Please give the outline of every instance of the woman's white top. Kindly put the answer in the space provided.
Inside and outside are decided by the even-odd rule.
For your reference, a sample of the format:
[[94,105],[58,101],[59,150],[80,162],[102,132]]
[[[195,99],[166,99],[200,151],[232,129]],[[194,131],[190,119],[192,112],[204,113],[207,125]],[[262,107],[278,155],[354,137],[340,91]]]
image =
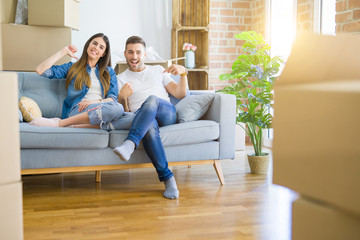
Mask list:
[[90,100],[97,100],[102,99],[102,93],[101,88],[100,81],[96,75],[95,70],[95,68],[91,68],[90,76],[91,82],[91,86],[86,94],[83,98],[83,99]]

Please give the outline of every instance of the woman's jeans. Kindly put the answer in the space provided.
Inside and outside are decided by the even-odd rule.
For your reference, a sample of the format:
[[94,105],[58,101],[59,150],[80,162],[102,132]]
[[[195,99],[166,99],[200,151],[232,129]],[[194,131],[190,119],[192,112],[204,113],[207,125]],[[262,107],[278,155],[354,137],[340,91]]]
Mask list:
[[158,174],[160,181],[165,181],[171,178],[173,174],[168,167],[168,164],[164,149],[160,137],[159,127],[168,125],[175,124],[177,119],[175,107],[169,102],[155,96],[149,96],[142,105],[140,109],[135,112],[135,116],[130,114],[125,114],[121,119],[112,122],[115,129],[124,129],[128,123],[130,119],[133,119],[129,133],[126,140],[130,140],[135,143],[135,146],[138,147],[140,141],[143,140],[144,149],[152,162]]
[[71,110],[69,114],[69,117],[79,114],[83,112],[87,112],[89,117],[90,124],[93,125],[99,125],[101,129],[108,130],[114,130],[112,123],[112,122],[117,120],[121,118],[122,117],[124,113],[124,109],[122,105],[117,102],[112,102],[98,103],[89,105],[87,108],[80,112],[79,111],[79,105],[75,105]]

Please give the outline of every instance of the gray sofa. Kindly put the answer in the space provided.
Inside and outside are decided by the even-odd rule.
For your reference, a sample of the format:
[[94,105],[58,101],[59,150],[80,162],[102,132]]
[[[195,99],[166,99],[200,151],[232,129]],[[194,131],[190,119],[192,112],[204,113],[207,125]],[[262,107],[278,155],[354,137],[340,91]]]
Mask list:
[[[128,130],[122,130],[108,131],[97,129],[66,128],[34,127],[25,122],[20,122],[21,166],[23,175],[32,174],[89,171],[96,171],[96,181],[101,181],[101,170],[109,170],[142,167],[153,167],[141,144],[128,162],[123,162],[114,154],[112,149],[122,143],[127,136]],[[196,121],[176,124],[160,128],[161,138],[164,145],[170,166],[180,165],[213,164],[221,184],[225,184],[221,168],[220,159],[234,159],[235,135],[235,96],[212,93],[195,92],[191,94],[214,94],[215,97],[208,111],[201,119]],[[65,85],[65,79],[48,79],[31,72],[18,72],[18,79],[19,97],[26,96],[37,102],[42,112],[43,117],[61,117],[62,104],[66,94]]]

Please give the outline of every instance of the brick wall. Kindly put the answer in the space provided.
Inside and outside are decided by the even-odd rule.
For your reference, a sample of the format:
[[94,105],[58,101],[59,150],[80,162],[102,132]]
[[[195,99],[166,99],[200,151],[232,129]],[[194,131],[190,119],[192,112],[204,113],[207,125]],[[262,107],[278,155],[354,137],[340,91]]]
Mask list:
[[298,0],[297,3],[297,31],[310,30],[311,32],[314,28],[314,0]]
[[[265,0],[210,0],[210,21],[209,44],[209,72],[210,90],[220,90],[229,83],[228,82],[220,81],[219,76],[221,73],[230,72],[233,61],[241,54],[241,41],[235,39],[234,36],[243,31],[247,31],[251,30],[259,32],[264,35],[265,31]],[[336,0],[336,33],[345,32],[360,32],[360,0]],[[314,28],[313,18],[314,20],[314,0],[297,0],[297,31],[308,30],[312,31]]]
[[336,23],[336,33],[347,32],[360,32],[360,0],[337,0],[336,3],[336,15],[335,19]]
[[265,37],[266,27],[266,22],[265,24],[266,19],[265,10],[266,12],[265,5],[265,0],[253,0],[252,3],[252,29],[250,30],[260,33]]
[[244,31],[254,30],[254,26],[258,29],[264,28],[265,17],[263,22],[261,22],[261,15],[265,10],[264,4],[265,0],[210,0],[210,19],[209,42],[209,72],[210,90],[220,90],[230,82],[219,81],[219,75],[222,73],[231,72],[231,68],[232,64],[241,53],[241,48],[242,42],[234,38],[235,35]]

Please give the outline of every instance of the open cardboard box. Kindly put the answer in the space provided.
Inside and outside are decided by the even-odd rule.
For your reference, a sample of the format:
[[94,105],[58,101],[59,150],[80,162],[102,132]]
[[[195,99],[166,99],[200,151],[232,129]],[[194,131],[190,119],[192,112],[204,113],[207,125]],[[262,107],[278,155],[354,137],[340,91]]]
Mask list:
[[331,36],[309,35],[298,38],[283,72],[275,86],[274,122],[273,163],[273,183],[285,186],[302,194],[333,205],[360,216],[360,164],[360,145],[359,141],[360,131],[360,112],[359,108],[360,98],[360,49],[358,45],[360,39],[356,37],[344,36],[335,37]]
[[327,82],[351,80],[360,80],[360,71],[358,71],[360,67],[360,50],[359,45],[360,39],[360,35],[340,35],[336,36],[324,35],[320,35],[312,33],[303,33],[297,37],[292,49],[291,54],[286,63],[286,65],[279,79],[275,84],[275,88],[286,85]]
[[[119,74],[123,72],[128,69],[128,65],[127,65],[126,61],[120,61],[116,62],[115,70],[116,74]],[[165,61],[145,61],[144,63],[147,65],[160,65],[164,67],[165,69],[169,67],[171,65],[171,61],[163,60]]]

